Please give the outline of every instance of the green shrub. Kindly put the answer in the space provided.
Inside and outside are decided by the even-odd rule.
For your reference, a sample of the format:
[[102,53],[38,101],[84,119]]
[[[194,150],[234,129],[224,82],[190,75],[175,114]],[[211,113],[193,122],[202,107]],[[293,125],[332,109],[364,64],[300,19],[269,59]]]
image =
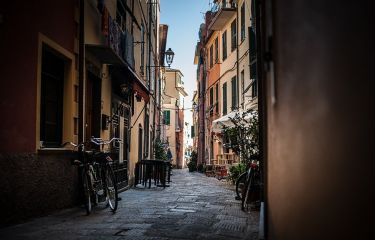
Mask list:
[[190,173],[191,172],[198,170],[197,169],[197,167],[196,162],[194,162],[190,160],[188,164],[187,165]]
[[155,151],[155,159],[162,160],[166,161],[167,159],[167,154],[165,148],[163,147],[163,143],[159,140],[161,139],[156,139],[154,147]]
[[239,165],[234,165],[229,168],[229,178],[232,182],[234,184],[237,179],[242,173],[246,171],[246,164],[242,163],[237,164]]
[[192,172],[197,170],[197,155],[196,151],[194,151],[191,153],[191,157],[189,163],[187,165],[189,169],[189,172]]

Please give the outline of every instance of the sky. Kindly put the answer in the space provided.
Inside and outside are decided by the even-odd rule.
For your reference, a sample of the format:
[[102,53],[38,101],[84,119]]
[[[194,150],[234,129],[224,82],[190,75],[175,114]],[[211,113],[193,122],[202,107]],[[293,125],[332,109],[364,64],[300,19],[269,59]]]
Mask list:
[[[196,90],[196,65],[194,65],[195,46],[199,39],[198,34],[200,24],[204,22],[204,14],[209,8],[209,3],[213,0],[191,0],[187,1],[181,0],[161,0],[160,19],[160,23],[168,25],[167,45],[167,49],[170,48],[174,51],[175,55],[171,68],[180,70],[184,75],[183,80],[185,84],[185,89],[188,95],[185,99],[185,108],[191,108],[192,104],[192,98],[194,90]],[[185,121],[189,123],[189,129],[192,124],[192,112],[189,110],[184,111]]]

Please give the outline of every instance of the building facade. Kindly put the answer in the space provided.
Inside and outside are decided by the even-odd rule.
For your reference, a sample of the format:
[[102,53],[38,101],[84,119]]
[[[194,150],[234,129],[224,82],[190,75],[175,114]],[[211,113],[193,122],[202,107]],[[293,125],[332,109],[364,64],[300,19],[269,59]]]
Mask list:
[[167,68],[165,72],[165,79],[163,93],[163,116],[165,128],[165,137],[163,141],[171,151],[172,155],[172,164],[174,167],[181,168],[185,166],[184,149],[184,99],[187,95],[184,88],[184,83],[182,80],[183,75],[180,70],[173,69]]
[[[163,56],[160,52],[164,52],[167,31],[163,31],[163,37],[159,33],[160,4],[159,0],[150,1],[102,0],[83,0],[79,1],[40,1],[36,3],[7,2],[2,10],[1,35],[1,51],[3,55],[0,66],[2,75],[0,105],[1,111],[12,113],[3,118],[0,137],[4,143],[0,148],[0,165],[3,170],[0,178],[3,183],[1,191],[3,196],[1,210],[4,214],[3,222],[11,222],[21,218],[38,215],[56,209],[74,205],[79,202],[78,177],[78,169],[70,162],[75,156],[69,147],[62,147],[63,143],[89,141],[92,136],[108,139],[115,137],[121,138],[124,143],[108,146],[115,161],[114,169],[121,191],[133,185],[135,163],[142,159],[153,159],[153,144],[156,138],[161,114],[161,74],[160,67]],[[18,188],[19,193],[14,198],[14,194],[10,189]],[[29,27],[21,27],[26,21]]]
[[198,80],[197,86],[198,90],[201,94],[201,103],[205,106],[198,106],[203,110],[199,116],[199,120],[204,131],[204,140],[200,138],[205,147],[202,151],[205,157],[201,159],[201,163],[212,164],[217,164],[224,163],[226,159],[239,160],[230,148],[226,147],[226,141],[221,131],[223,126],[230,121],[229,117],[234,115],[235,112],[241,112],[250,109],[257,110],[257,95],[255,43],[255,22],[252,18],[252,2],[248,1],[234,1],[218,0],[213,3],[212,8],[205,15],[205,21],[200,28],[200,40],[197,45],[196,57],[195,61],[198,66]]

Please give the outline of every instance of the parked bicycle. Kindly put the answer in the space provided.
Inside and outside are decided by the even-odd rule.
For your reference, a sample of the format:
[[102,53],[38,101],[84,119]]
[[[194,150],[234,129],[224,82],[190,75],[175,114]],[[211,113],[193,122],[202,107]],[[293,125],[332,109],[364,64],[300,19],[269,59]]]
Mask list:
[[241,209],[244,210],[248,210],[249,207],[251,203],[254,203],[260,200],[260,182],[261,184],[260,176],[259,161],[255,160],[252,160],[249,164],[246,172],[242,173],[238,178],[236,181],[236,198],[237,200],[241,200]]
[[[117,184],[115,176],[111,166],[113,161],[107,152],[104,151],[104,146],[108,145],[115,141],[121,142],[121,139],[117,138],[113,138],[109,141],[105,141],[100,138],[96,138],[92,137],[89,142],[85,142],[78,144],[78,145],[70,142],[63,144],[64,146],[68,144],[72,145],[77,151],[78,155],[78,159],[73,162],[82,168],[81,175],[82,186],[84,199],[84,203],[87,215],[91,213],[93,205],[96,205],[100,202],[106,202],[107,205],[113,213],[117,210],[118,204],[118,195]],[[86,150],[86,148],[90,143],[99,148],[99,150]]]

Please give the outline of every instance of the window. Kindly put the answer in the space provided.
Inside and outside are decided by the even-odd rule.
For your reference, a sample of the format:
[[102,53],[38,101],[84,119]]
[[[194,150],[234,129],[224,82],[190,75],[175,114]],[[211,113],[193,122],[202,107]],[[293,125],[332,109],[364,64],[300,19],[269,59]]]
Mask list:
[[120,27],[123,31],[126,29],[126,12],[125,3],[121,0],[117,0],[117,6],[116,17],[116,21]]
[[252,98],[256,97],[257,95],[257,85],[256,68],[256,62],[252,64],[251,64],[250,68],[251,74],[251,78],[253,82],[252,83]]
[[62,142],[63,114],[63,94],[65,61],[50,51],[45,47],[43,47],[42,54],[42,62],[41,85],[41,98],[40,133],[40,141],[43,141],[43,147],[60,147]]
[[215,41],[215,63],[218,63],[219,56],[218,55],[218,38],[216,38]]
[[236,107],[237,109],[237,80],[235,75],[231,80],[231,84],[232,96],[232,109],[233,111]]
[[223,115],[226,115],[227,113],[227,83],[224,83],[223,86]]
[[216,84],[216,111],[214,112],[218,113],[219,109],[218,101],[219,89],[219,84]]
[[222,41],[223,57],[223,62],[227,57],[227,31],[223,31],[225,32],[222,35]]
[[195,125],[191,126],[191,138],[194,138],[195,136],[195,130],[194,126]]
[[164,124],[166,125],[170,125],[170,110],[166,110],[162,113],[164,114],[163,119],[164,117]]
[[242,42],[245,38],[245,2],[244,2],[241,7],[241,40]]
[[214,93],[213,92],[214,88],[212,86],[210,89],[210,107],[209,105],[210,115],[214,114],[213,113],[213,100],[214,96],[213,95]]
[[242,105],[244,105],[244,80],[245,82],[244,77],[244,70],[242,70],[241,73],[241,89],[242,101]]
[[237,47],[237,33],[236,24],[236,20],[235,18],[231,24],[231,51],[234,51]]
[[145,137],[144,135],[144,157],[147,158],[149,154],[149,116],[147,113],[145,116],[144,128],[145,128],[144,133]]
[[209,55],[209,67],[212,68],[213,66],[213,45],[210,46]]

